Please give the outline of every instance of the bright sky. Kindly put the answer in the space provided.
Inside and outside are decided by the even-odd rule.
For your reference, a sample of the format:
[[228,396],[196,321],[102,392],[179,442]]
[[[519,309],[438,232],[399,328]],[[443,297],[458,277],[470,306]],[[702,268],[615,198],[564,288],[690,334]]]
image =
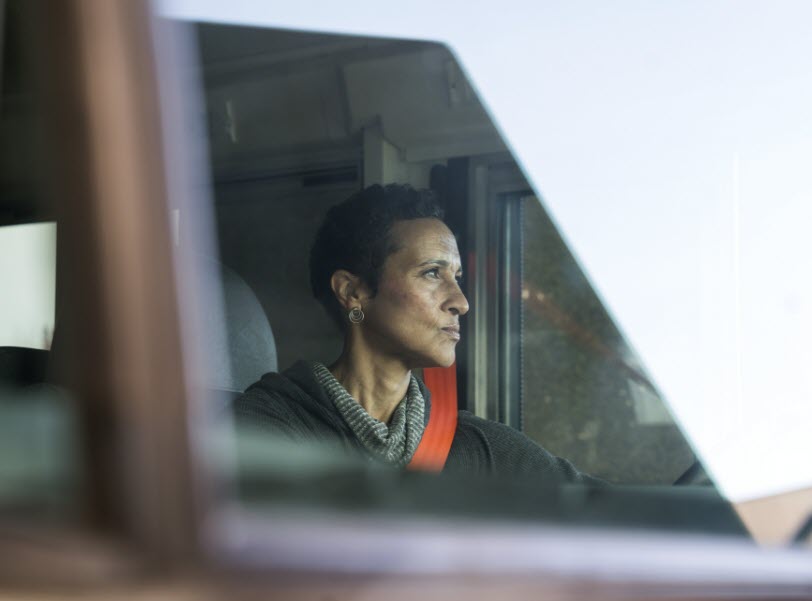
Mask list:
[[812,269],[812,101],[812,2],[683,0],[678,2],[525,1],[419,0],[396,4],[370,0],[277,2],[238,0],[162,0],[156,3],[165,14],[187,19],[446,41],[458,56],[588,275],[671,405],[725,494],[737,501],[812,485],[812,344]]

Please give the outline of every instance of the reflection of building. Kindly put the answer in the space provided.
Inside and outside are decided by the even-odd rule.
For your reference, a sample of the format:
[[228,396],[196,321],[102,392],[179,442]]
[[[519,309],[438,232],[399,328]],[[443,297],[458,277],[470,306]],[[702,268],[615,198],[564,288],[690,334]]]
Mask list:
[[0,316],[9,317],[14,315],[13,319],[0,319],[0,346],[13,346],[46,349],[50,348],[54,327],[56,267],[56,224],[52,222],[0,227]]

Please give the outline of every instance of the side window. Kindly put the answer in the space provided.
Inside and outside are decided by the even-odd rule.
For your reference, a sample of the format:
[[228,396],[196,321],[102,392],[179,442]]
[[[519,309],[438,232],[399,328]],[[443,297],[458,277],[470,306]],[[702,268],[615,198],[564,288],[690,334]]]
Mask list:
[[691,469],[693,484],[708,480],[639,357],[631,349],[543,205],[510,156],[469,156],[461,176],[450,171],[450,177],[469,182],[465,204],[467,211],[467,251],[471,258],[466,288],[476,307],[467,321],[472,333],[462,353],[467,367],[464,377],[466,407],[480,415],[520,430],[551,452],[567,458],[584,471],[615,483],[671,485]]
[[520,197],[522,222],[522,322],[521,326],[522,346],[522,426],[526,433],[560,455],[570,458],[584,469],[615,482],[671,484],[692,465],[694,456],[639,358],[629,346],[609,315],[537,197],[532,195]]

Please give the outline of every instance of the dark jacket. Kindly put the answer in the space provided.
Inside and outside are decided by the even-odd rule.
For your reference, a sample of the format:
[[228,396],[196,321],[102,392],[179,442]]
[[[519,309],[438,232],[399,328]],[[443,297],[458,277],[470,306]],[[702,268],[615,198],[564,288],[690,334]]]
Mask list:
[[[238,419],[270,428],[277,433],[294,440],[336,441],[349,452],[365,454],[364,449],[316,379],[309,362],[299,361],[283,373],[267,373],[235,401],[235,413]],[[580,472],[569,462],[553,455],[520,432],[508,426],[478,417],[466,411],[460,411],[456,431],[445,467],[444,472],[531,478],[542,484],[579,483],[601,485],[602,481]],[[426,405],[425,418],[428,422],[430,412],[430,393],[418,379]]]

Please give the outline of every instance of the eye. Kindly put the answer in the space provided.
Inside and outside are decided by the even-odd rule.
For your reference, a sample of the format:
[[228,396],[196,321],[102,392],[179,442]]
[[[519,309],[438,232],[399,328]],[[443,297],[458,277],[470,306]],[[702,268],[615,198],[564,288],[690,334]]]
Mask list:
[[463,274],[461,273],[457,273],[455,276],[456,281],[459,285],[460,284],[463,282]]
[[440,275],[439,268],[435,267],[423,272],[423,275],[429,278],[434,279],[440,279]]

